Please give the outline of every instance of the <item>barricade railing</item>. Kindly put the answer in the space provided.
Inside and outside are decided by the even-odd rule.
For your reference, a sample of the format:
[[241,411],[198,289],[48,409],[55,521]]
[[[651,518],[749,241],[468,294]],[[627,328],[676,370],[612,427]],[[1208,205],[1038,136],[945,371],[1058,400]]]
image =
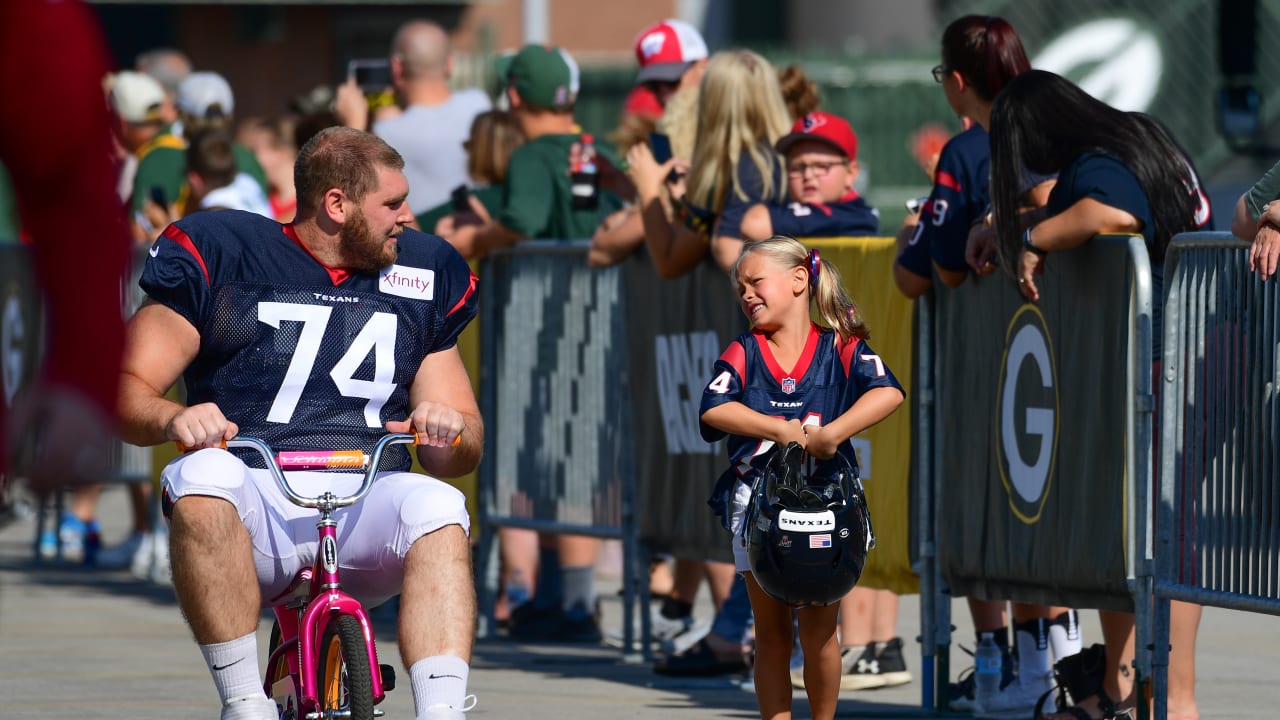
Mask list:
[[[1143,508],[1149,507],[1151,459],[1152,278],[1147,253],[1140,236],[1100,236],[1076,250],[1054,254],[1046,274],[1037,277],[1042,300],[1027,303],[1005,275],[976,278],[955,289],[937,286],[933,306],[917,303],[933,322],[920,321],[919,412],[914,429],[918,447],[932,458],[933,488],[918,495],[915,517],[934,520],[919,538],[923,587],[939,583],[921,603],[926,651],[937,650],[937,695],[946,690],[951,593],[989,599],[1135,612],[1140,629],[1148,621],[1151,536]],[[1139,680],[1149,677],[1150,657],[1138,654]],[[917,460],[917,472],[929,472],[928,464]]]
[[1155,716],[1162,720],[1166,716],[1170,643],[1170,600],[1273,615],[1280,614],[1280,422],[1280,406],[1275,395],[1280,382],[1280,299],[1276,281],[1263,282],[1249,268],[1249,244],[1226,233],[1190,233],[1177,236],[1168,251],[1165,269],[1167,288],[1161,380],[1160,472],[1154,522],[1156,528],[1153,629]]
[[555,533],[621,538],[623,544],[624,646],[633,650],[633,615],[637,566],[630,408],[625,397],[628,370],[624,298],[619,267],[593,269],[586,266],[587,241],[527,241],[491,255],[482,265],[479,302],[481,339],[480,406],[486,422],[485,460],[479,468],[479,506],[483,528],[478,555],[481,566],[479,589],[482,614],[481,636],[491,631],[497,588],[496,531],[501,526]]

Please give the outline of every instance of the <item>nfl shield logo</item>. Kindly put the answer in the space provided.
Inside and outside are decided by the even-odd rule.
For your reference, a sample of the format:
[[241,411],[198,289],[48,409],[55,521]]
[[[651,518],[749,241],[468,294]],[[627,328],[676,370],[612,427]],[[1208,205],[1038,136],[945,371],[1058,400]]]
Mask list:
[[787,377],[782,380],[781,389],[785,394],[790,394],[794,392],[796,388],[796,382],[793,378]]

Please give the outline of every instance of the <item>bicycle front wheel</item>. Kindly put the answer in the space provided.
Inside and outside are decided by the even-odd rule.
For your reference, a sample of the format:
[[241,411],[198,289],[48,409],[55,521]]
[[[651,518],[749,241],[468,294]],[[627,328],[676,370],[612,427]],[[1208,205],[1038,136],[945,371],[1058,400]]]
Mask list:
[[368,647],[360,624],[356,618],[344,615],[332,619],[327,625],[321,641],[317,676],[317,698],[321,717],[331,718],[340,717],[356,720],[371,720],[374,716],[371,672]]

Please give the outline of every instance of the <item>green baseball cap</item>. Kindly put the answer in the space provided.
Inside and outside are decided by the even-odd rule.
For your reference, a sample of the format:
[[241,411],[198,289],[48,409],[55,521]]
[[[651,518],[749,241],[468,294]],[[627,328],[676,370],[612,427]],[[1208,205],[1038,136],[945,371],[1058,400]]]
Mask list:
[[522,100],[534,106],[558,111],[572,108],[579,90],[579,68],[569,53],[559,47],[528,44],[513,56],[499,58],[495,65],[499,78],[506,78],[506,84],[514,87]]

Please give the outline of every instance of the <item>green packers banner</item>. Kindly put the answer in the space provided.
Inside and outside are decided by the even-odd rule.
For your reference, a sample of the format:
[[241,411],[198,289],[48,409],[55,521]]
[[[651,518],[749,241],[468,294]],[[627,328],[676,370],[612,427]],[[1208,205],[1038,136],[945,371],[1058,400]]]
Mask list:
[[1008,276],[1002,273],[938,291],[935,333],[938,431],[938,548],[941,571],[954,595],[1132,611],[1132,599],[1125,583],[1126,382],[1132,367],[1128,238],[1099,238],[1073,251],[1049,255],[1046,274],[1039,277],[1040,303],[1025,302]]

